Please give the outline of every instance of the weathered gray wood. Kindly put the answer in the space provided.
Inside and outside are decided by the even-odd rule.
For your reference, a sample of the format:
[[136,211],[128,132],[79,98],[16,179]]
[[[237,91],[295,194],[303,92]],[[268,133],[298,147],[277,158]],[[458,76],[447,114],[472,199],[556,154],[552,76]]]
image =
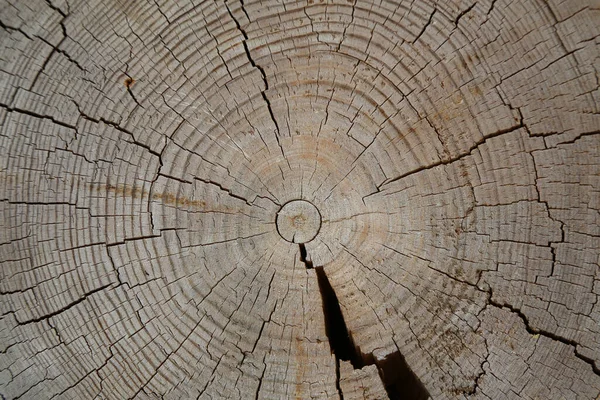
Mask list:
[[162,1],[0,0],[0,398],[13,399],[342,398],[469,399],[600,399],[600,6],[592,0],[376,1]]

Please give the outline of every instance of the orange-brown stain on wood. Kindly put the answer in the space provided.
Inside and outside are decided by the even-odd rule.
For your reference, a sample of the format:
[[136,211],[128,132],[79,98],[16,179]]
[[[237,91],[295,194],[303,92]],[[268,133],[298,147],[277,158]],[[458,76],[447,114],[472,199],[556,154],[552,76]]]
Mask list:
[[[234,212],[235,210],[229,207],[217,207],[209,208],[205,200],[192,199],[184,196],[179,196],[169,192],[157,192],[150,195],[150,200],[160,201],[164,204],[182,206],[199,209],[206,212]],[[103,185],[90,185],[90,189],[97,191],[104,191],[115,194],[117,196],[130,197],[136,199],[140,199],[149,196],[149,193],[141,188],[135,187],[128,185],[122,185],[107,184]]]
[[[441,120],[446,122],[451,121],[459,117],[465,113],[465,107],[460,106],[465,102],[465,100],[461,93],[455,93],[449,98],[450,102],[445,102],[436,112],[431,118],[431,120]],[[466,111],[468,112],[468,108]]]
[[358,235],[358,243],[362,243],[361,244],[366,242],[368,237],[369,237],[370,232],[370,228],[369,223],[364,223],[366,224],[362,224],[362,229],[361,229],[357,231]]
[[17,175],[7,173],[6,171],[0,171],[0,182],[2,182],[7,185],[10,185],[16,182],[17,182]]
[[470,93],[474,95],[475,96],[482,96],[482,94],[483,94],[481,89],[479,86],[475,85],[476,86],[470,86],[469,89]]
[[136,81],[132,78],[131,77],[127,77],[124,81],[124,84],[127,89],[130,89]]
[[[116,185],[109,184],[105,185],[106,191],[113,192],[117,195],[135,198],[140,197],[140,198],[147,194],[143,189],[135,187],[128,185]],[[98,189],[102,186],[98,186],[97,189]]]

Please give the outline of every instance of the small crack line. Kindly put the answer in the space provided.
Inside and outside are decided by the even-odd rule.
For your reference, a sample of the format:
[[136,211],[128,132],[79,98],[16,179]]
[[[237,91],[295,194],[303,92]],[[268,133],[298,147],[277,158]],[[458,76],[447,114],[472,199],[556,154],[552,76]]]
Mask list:
[[36,318],[28,319],[30,320],[20,321],[16,320],[18,325],[24,325],[39,322],[48,319],[64,312],[70,309],[79,304],[95,293],[104,290],[114,284],[112,283],[105,285],[90,291],[86,293],[80,298],[60,309],[45,315]]
[[444,165],[449,165],[461,160],[472,155],[472,153],[489,140],[515,131],[524,127],[525,126],[521,117],[520,122],[516,125],[493,133],[484,137],[473,145],[465,152],[455,157],[445,160],[441,160],[425,166],[422,166],[392,178],[387,179],[377,186],[377,190],[363,197],[363,203],[365,198],[378,194],[387,186],[392,183],[423,171],[432,169]]

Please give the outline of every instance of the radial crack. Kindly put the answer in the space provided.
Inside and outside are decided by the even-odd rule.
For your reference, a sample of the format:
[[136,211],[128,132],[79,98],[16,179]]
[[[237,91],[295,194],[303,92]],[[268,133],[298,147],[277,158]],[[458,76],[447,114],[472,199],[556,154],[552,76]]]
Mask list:
[[388,178],[378,185],[375,191],[362,197],[363,203],[365,198],[378,194],[386,187],[392,183],[403,179],[409,176],[444,165],[449,165],[472,155],[473,152],[489,140],[515,131],[524,127],[523,121],[521,117],[521,121],[517,124],[508,128],[497,131],[484,137],[475,143],[468,149],[464,152],[454,157],[437,161],[428,165],[418,167],[414,169],[401,174],[392,178]]
[[[260,72],[264,85],[264,90],[261,90],[261,95],[267,107],[271,119],[275,126],[276,131],[275,134],[275,138],[282,154],[291,170],[289,162],[286,157],[279,139],[280,131],[279,125],[276,119],[269,99],[266,94],[269,89],[269,85],[264,68],[255,62],[250,52],[247,42],[249,38],[246,32],[232,12],[226,0],[225,4],[228,12],[235,25],[243,37],[242,44],[248,60],[252,66]],[[241,7],[246,16],[248,16],[242,1],[241,3]]]
[[100,287],[83,294],[80,298],[74,301],[60,309],[38,317],[29,319],[24,321],[17,321],[18,325],[24,325],[39,322],[43,320],[46,320],[68,310],[73,307],[81,303],[85,300],[92,295],[105,289],[111,286],[113,284],[111,283]]
[[421,37],[427,28],[432,22],[434,14],[436,13],[437,9],[434,8],[428,19],[427,23],[425,24],[419,33],[413,41],[412,44],[415,44]]

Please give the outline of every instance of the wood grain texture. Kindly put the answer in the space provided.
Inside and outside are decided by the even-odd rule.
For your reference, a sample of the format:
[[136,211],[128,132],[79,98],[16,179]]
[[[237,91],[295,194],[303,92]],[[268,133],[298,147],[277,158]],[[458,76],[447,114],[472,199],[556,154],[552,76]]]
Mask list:
[[164,0],[0,0],[0,399],[396,399],[600,399],[600,5],[593,0],[430,0],[182,1]]

